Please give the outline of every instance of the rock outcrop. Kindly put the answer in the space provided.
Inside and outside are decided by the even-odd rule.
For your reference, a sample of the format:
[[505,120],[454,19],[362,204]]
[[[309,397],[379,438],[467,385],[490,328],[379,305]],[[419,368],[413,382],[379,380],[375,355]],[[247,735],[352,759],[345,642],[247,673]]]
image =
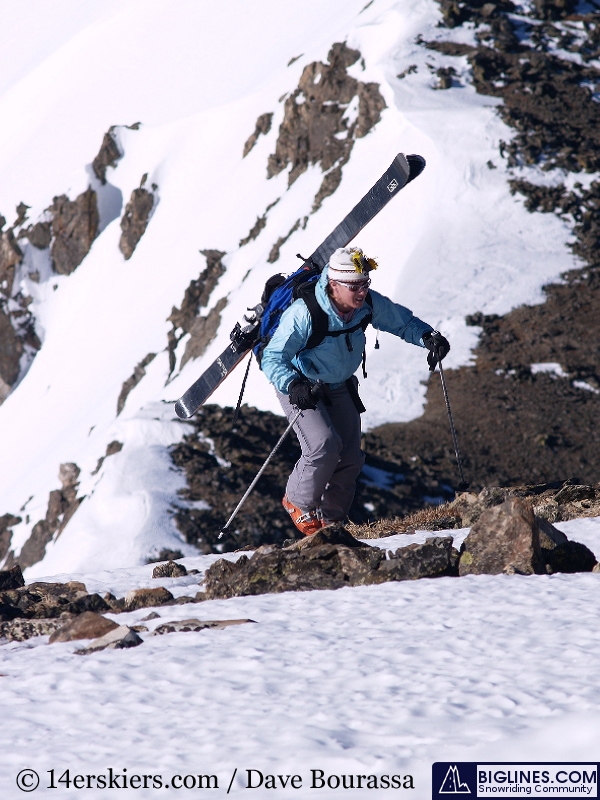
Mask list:
[[382,549],[369,546],[355,539],[340,525],[326,527],[313,535],[283,548],[267,545],[258,548],[250,558],[242,554],[236,563],[223,559],[216,562],[206,572],[204,586],[207,599],[292,591],[306,591],[316,589],[337,589],[346,586],[356,586],[447,575],[453,572],[452,538],[448,537],[432,537],[422,545],[414,544],[387,555]]
[[73,463],[60,464],[59,479],[62,485],[62,489],[54,490],[49,493],[48,507],[45,519],[41,520],[34,525],[30,536],[23,546],[18,556],[11,551],[8,556],[5,565],[5,569],[17,564],[23,569],[36,563],[44,557],[47,544],[56,536],[60,534],[79,506],[83,498],[76,496],[79,485],[78,479],[80,472],[79,467]]
[[48,210],[52,219],[51,223],[52,241],[50,252],[54,269],[58,274],[69,275],[78,267],[87,255],[98,232],[99,218],[96,193],[89,188],[72,201],[64,194],[53,199],[53,203]]
[[176,349],[181,339],[189,333],[190,337],[181,360],[181,367],[191,359],[201,355],[216,333],[220,320],[220,314],[226,304],[226,299],[222,298],[206,317],[200,314],[200,310],[208,305],[212,293],[225,270],[223,260],[225,252],[207,249],[200,252],[206,258],[206,266],[197,279],[192,280],[186,290],[180,308],[173,308],[168,320],[173,325],[168,335],[168,348],[171,374],[176,367]]
[[243,150],[243,157],[245,158],[255,145],[260,135],[265,135],[269,133],[272,123],[273,113],[264,113],[258,117],[254,131],[245,143]]
[[267,173],[269,178],[289,167],[288,185],[292,184],[310,165],[319,164],[326,175],[313,204],[313,211],[319,208],[324,198],[334,192],[341,180],[341,168],[349,159],[355,139],[363,137],[377,124],[386,105],[377,84],[360,82],[348,74],[347,69],[360,59],[360,52],[350,48],[344,43],[335,43],[330,50],[327,63],[313,62],[305,67],[296,90],[287,97],[284,108],[284,119],[280,126],[274,153],[269,157]]
[[142,179],[140,187],[133,190],[130,199],[125,208],[121,223],[122,234],[119,243],[119,248],[125,259],[130,259],[146,230],[157,201],[157,186],[153,183],[151,191],[144,187],[146,176],[145,174]]
[[106,172],[109,167],[114,168],[119,160],[124,156],[119,145],[116,134],[117,126],[111,126],[105,134],[99,151],[92,163],[92,168],[96,176],[104,186],[106,183]]
[[124,381],[118,398],[116,410],[117,416],[121,413],[125,405],[130,392],[134,389],[146,374],[146,368],[156,357],[156,353],[148,353],[135,367],[131,376]]
[[65,615],[77,615],[87,611],[102,613],[111,610],[110,606],[96,593],[88,593],[85,584],[75,581],[64,583],[36,582],[14,589],[0,591],[0,620],[7,621],[18,618],[33,619],[55,618]]
[[459,575],[480,574],[542,574],[556,572],[569,572],[592,571],[597,562],[592,552],[582,544],[569,541],[566,536],[547,521],[536,519],[531,502],[517,497],[510,497],[506,501],[483,512],[464,540],[460,556]]

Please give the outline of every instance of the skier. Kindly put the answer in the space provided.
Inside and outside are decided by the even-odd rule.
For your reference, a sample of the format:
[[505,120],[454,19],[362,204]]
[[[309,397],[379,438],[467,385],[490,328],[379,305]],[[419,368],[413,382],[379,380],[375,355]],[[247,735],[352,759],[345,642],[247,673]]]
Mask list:
[[303,411],[294,427],[303,451],[289,478],[282,503],[298,530],[307,535],[315,534],[321,527],[345,520],[354,497],[356,481],[364,463],[361,441],[360,413],[364,410],[357,391],[358,381],[354,375],[364,357],[365,339],[364,330],[370,321],[376,329],[391,333],[412,344],[429,348],[428,361],[431,368],[451,350],[447,339],[429,325],[413,315],[410,310],[369,289],[369,274],[378,264],[365,256],[359,247],[338,248],[331,256],[316,285],[315,297],[328,318],[328,335],[313,349],[304,349],[311,333],[311,314],[306,303],[300,298],[286,309],[277,328],[262,355],[261,367],[272,384],[288,420]]

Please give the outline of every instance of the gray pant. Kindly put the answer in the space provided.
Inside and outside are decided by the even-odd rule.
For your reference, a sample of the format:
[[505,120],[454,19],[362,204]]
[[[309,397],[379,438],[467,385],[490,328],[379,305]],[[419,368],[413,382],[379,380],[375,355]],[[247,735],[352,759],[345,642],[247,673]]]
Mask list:
[[[345,385],[338,389],[328,391],[331,405],[326,405],[322,399],[318,402],[316,410],[304,410],[294,427],[303,452],[288,480],[286,491],[288,499],[304,512],[320,507],[326,521],[341,521],[347,516],[355,494],[356,480],[364,463],[364,454],[361,449],[361,427],[360,416]],[[289,396],[276,392],[283,409],[290,422],[299,410],[290,404]]]

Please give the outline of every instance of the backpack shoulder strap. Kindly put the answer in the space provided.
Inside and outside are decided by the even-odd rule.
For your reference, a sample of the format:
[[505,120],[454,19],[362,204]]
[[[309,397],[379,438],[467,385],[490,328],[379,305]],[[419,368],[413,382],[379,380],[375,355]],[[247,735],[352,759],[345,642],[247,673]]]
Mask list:
[[327,314],[321,307],[316,298],[315,292],[316,284],[313,282],[302,287],[297,296],[304,301],[309,311],[311,319],[311,333],[303,350],[313,349],[319,345],[324,339],[328,332],[328,318]]
[[311,318],[311,325],[312,331],[306,344],[303,350],[313,349],[320,345],[327,336],[331,336],[335,337],[341,335],[349,334],[359,329],[365,330],[372,321],[372,312],[373,305],[370,291],[366,297],[366,303],[370,307],[371,312],[364,316],[360,322],[348,329],[344,329],[337,331],[329,331],[328,318],[327,314],[321,307],[316,298],[315,292],[316,284],[311,283],[301,287],[298,293],[298,297],[304,301],[309,311]]

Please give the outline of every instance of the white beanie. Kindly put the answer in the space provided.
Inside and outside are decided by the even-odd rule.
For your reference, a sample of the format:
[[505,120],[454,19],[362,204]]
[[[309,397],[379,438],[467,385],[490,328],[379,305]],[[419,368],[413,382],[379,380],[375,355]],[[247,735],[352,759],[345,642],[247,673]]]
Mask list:
[[362,250],[356,247],[348,247],[344,248],[338,248],[330,257],[328,268],[328,279],[346,282],[362,282],[368,278],[368,273],[377,267],[376,263],[373,259],[369,259],[365,257]]

